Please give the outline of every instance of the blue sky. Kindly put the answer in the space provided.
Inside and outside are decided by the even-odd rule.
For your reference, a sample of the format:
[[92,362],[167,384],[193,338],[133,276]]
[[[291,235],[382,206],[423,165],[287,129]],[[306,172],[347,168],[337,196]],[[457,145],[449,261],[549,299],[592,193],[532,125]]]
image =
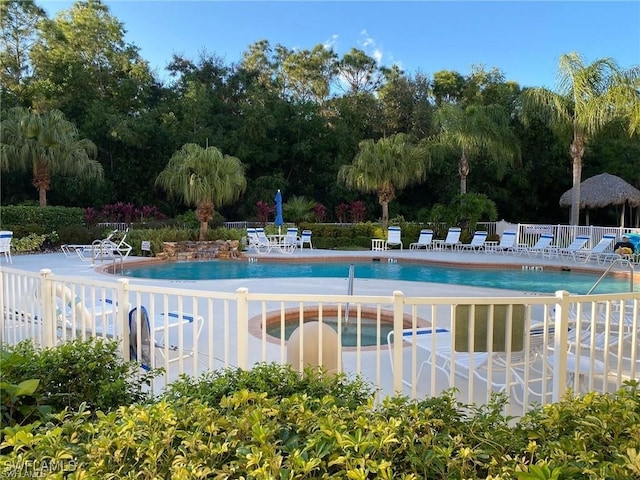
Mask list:
[[[516,81],[522,86],[538,86],[555,87],[558,59],[561,54],[576,51],[588,62],[604,57],[613,57],[623,69],[640,64],[640,1],[454,1],[241,1],[202,0],[198,1],[119,0],[105,2],[113,15],[125,25],[126,41],[139,47],[143,56],[160,77],[165,78],[164,68],[175,52],[196,60],[201,50],[222,57],[229,63],[238,62],[250,44],[266,38],[272,46],[280,44],[288,48],[312,48],[318,44],[331,45],[340,56],[354,47],[361,49],[385,66],[397,64],[408,73],[423,72],[430,76],[440,70],[455,70],[466,76],[474,64],[500,68],[508,80]],[[73,2],[52,0],[38,2],[52,15],[59,10],[70,8]]]

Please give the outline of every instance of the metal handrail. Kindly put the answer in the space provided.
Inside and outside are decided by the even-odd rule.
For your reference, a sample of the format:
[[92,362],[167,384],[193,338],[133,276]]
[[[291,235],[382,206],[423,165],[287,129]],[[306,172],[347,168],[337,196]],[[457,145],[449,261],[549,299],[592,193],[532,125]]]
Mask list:
[[620,264],[622,266],[627,263],[630,271],[630,292],[634,292],[634,269],[633,265],[630,261],[626,259],[621,258],[619,259],[615,259],[607,268],[598,279],[587,293],[587,295],[591,294],[593,291],[599,284],[609,272],[610,272],[614,265]]
[[[355,277],[354,268],[354,264],[350,264],[349,270],[348,285],[347,294],[351,296],[353,295],[354,283],[354,275]],[[350,304],[348,303],[347,302],[345,309],[345,325],[348,325],[349,315],[349,308]]]

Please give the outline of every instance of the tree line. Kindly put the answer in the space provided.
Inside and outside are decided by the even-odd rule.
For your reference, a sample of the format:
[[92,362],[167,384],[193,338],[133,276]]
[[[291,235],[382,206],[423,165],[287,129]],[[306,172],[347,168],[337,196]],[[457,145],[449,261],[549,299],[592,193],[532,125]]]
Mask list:
[[[151,70],[136,46],[124,41],[125,27],[100,0],[81,1],[50,19],[35,1],[2,1],[1,7],[0,82],[2,134],[0,201],[4,204],[38,201],[42,204],[91,207],[118,202],[157,206],[170,217],[184,211],[189,201],[206,217],[216,211],[228,219],[252,219],[258,215],[257,202],[272,202],[277,188],[288,198],[305,199],[326,209],[326,220],[336,220],[340,206],[363,201],[367,220],[403,216],[406,220],[429,221],[438,210],[468,193],[482,194],[495,203],[499,216],[511,221],[579,223],[578,208],[569,213],[558,206],[560,195],[582,179],[605,171],[640,186],[640,103],[638,66],[624,70],[608,57],[589,63],[577,53],[564,54],[558,66],[561,82],[557,91],[519,87],[496,67],[472,66],[466,75],[455,71],[405,72],[396,66],[384,67],[356,47],[342,56],[323,46],[299,50],[262,40],[248,46],[240,61],[232,64],[204,49],[196,59],[174,54],[166,69],[167,81]],[[191,193],[173,185],[168,171],[187,180],[192,172],[184,162],[203,157],[233,162],[232,183],[219,176],[204,203],[188,198]],[[594,222],[609,223],[617,218],[606,210],[589,215]]]

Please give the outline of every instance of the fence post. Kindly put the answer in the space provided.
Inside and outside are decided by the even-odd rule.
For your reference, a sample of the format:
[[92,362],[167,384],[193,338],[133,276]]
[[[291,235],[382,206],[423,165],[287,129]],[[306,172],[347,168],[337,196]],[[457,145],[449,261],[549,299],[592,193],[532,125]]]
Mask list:
[[236,298],[237,307],[237,314],[236,318],[237,328],[237,362],[238,368],[247,369],[248,359],[248,289],[245,287],[236,289],[237,299]]
[[115,320],[120,327],[120,332],[122,336],[122,341],[120,346],[122,350],[122,355],[125,361],[130,361],[130,329],[128,323],[128,318],[130,302],[128,300],[128,294],[129,280],[125,278],[119,278],[116,293],[117,314]]
[[402,394],[403,388],[403,338],[404,316],[404,294],[400,291],[393,291],[393,335],[394,339],[393,352],[393,389],[395,393]]
[[[41,282],[39,286],[40,290],[38,297],[42,314],[41,320],[43,333],[42,340],[44,348],[49,348],[55,346],[55,334],[57,327],[57,314],[55,306],[53,288],[53,281],[51,278],[52,272],[49,268],[40,270]],[[61,328],[65,328],[64,324]]]
[[554,350],[553,373],[553,389],[552,402],[559,402],[565,394],[567,389],[567,363],[568,351],[567,347],[568,341],[568,328],[569,292],[561,290],[554,293],[557,299],[554,323]]

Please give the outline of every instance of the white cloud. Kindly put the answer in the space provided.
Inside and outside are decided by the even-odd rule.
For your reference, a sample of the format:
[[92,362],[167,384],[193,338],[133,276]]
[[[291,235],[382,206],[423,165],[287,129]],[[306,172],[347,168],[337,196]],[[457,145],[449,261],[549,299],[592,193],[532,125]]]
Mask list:
[[323,47],[327,50],[337,50],[338,41],[339,35],[337,34],[333,34],[330,38],[323,43]]
[[360,33],[364,38],[365,39],[360,42],[359,43],[364,47],[375,47],[376,43],[374,39],[370,37],[366,29],[363,29]]
[[380,65],[384,56],[383,50],[379,47],[377,47],[377,44],[374,38],[369,35],[366,29],[362,29],[360,34],[363,38],[358,42],[365,52],[370,56]]
[[371,56],[375,59],[379,66],[381,64],[383,56],[383,51],[378,48],[377,48],[372,51]]

